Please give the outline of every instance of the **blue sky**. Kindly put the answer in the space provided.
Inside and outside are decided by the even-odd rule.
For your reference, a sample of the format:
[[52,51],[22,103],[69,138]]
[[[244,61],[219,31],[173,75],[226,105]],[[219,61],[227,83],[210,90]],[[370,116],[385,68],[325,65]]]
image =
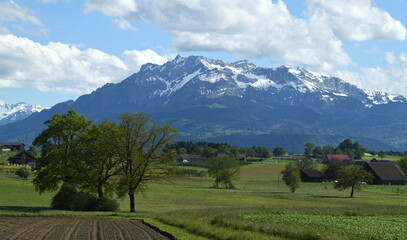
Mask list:
[[56,0],[0,1],[0,99],[9,103],[26,102],[49,106],[89,93],[109,82],[117,83],[138,70],[142,64],[149,62],[161,64],[177,55],[199,55],[231,62],[246,59],[265,67],[276,67],[281,65],[300,66],[310,70],[336,76],[363,88],[407,95],[407,14],[407,0],[264,0],[96,0]]

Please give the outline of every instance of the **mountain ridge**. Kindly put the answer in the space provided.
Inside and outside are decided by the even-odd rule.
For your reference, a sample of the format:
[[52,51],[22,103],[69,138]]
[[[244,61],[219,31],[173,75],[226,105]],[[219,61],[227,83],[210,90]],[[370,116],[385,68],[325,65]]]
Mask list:
[[[302,151],[304,141],[315,139],[322,144],[334,144],[348,137],[367,142],[367,148],[396,150],[407,148],[407,143],[404,139],[407,116],[405,112],[407,108],[407,97],[400,95],[394,95],[376,91],[363,90],[338,78],[316,73],[300,68],[294,68],[283,66],[276,68],[259,67],[246,60],[230,63],[197,56],[182,57],[178,55],[175,59],[164,64],[158,65],[149,63],[142,66],[139,72],[133,74],[118,84],[109,83],[88,94],[80,96],[76,101],[67,101],[17,123],[8,125],[11,130],[19,126],[30,134],[16,137],[28,141],[32,140],[33,129],[39,130],[45,127],[38,124],[39,120],[49,119],[53,113],[63,113],[70,109],[77,111],[88,118],[97,121],[105,119],[115,120],[124,112],[133,112],[143,111],[153,116],[157,123],[169,123],[180,129],[180,139],[185,140],[228,139],[231,143],[261,136],[267,146],[276,147],[280,140],[274,136],[287,136],[284,142],[286,148],[292,151]],[[8,139],[15,137],[7,133],[5,129],[0,127],[0,133]],[[244,145],[251,145],[254,140],[248,141]]]

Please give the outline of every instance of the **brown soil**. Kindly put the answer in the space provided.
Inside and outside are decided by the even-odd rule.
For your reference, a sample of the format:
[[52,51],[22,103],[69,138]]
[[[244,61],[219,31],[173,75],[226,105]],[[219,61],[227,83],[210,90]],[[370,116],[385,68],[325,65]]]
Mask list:
[[110,240],[123,239],[148,239],[167,240],[171,238],[165,236],[138,220],[124,219],[92,218],[65,218],[43,217],[0,217],[0,239],[15,240],[25,239],[30,240],[34,240],[38,239],[51,240],[57,239],[66,240],[74,239],[83,240],[93,239],[102,240],[106,239]]

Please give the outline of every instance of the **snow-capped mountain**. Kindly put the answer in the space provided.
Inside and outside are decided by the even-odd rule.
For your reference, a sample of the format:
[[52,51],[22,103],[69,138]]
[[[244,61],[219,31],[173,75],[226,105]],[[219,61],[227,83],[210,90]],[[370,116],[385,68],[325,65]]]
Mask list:
[[117,120],[120,115],[125,112],[135,113],[141,111],[151,115],[157,123],[170,123],[180,131],[180,140],[201,140],[226,142],[243,146],[264,145],[271,147],[282,146],[292,152],[302,152],[304,142],[311,141],[321,145],[328,144],[334,145],[346,138],[358,140],[371,150],[407,149],[405,138],[407,134],[407,97],[400,95],[393,95],[376,91],[363,90],[341,79],[308,71],[302,68],[294,68],[283,66],[276,68],[259,67],[246,60],[230,63],[196,56],[184,57],[179,56],[163,65],[144,64],[139,71],[118,84],[107,84],[91,93],[80,97],[75,101],[61,103],[21,121],[0,128],[0,141],[22,139],[28,143],[45,127],[43,123],[56,113],[64,113],[68,110],[72,109],[97,122],[104,119]]
[[0,100],[0,125],[2,125],[24,119],[31,115],[33,113],[42,111],[45,108],[39,105],[31,104],[22,102],[15,104],[11,104],[7,103],[4,101]]
[[235,97],[262,102],[266,104],[278,104],[296,106],[305,105],[309,107],[322,108],[333,107],[345,101],[368,107],[395,102],[407,102],[406,97],[401,95],[391,95],[383,92],[363,90],[338,78],[311,72],[301,68],[296,69],[284,66],[275,69],[258,67],[246,60],[230,63],[201,57],[191,56],[187,58],[178,56],[173,60],[162,65],[148,64],[144,65],[140,71],[114,87],[110,84],[95,92],[102,92],[115,98],[127,98],[130,102],[152,105],[178,104],[183,102],[188,103],[193,99],[231,97]]

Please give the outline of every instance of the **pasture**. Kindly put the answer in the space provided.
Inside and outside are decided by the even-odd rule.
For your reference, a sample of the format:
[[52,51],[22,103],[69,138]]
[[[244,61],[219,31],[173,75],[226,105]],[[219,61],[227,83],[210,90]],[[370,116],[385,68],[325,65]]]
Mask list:
[[332,183],[303,183],[293,195],[282,181],[280,172],[284,167],[285,162],[267,163],[254,163],[243,167],[234,182],[237,189],[228,190],[212,188],[213,180],[207,177],[177,177],[168,182],[152,182],[144,193],[139,193],[136,198],[136,214],[128,214],[129,205],[127,198],[120,200],[120,212],[113,213],[56,211],[49,208],[50,200],[54,193],[39,195],[29,181],[19,180],[11,174],[0,171],[0,216],[45,216],[129,218],[143,219],[165,231],[169,232],[179,239],[407,239],[407,186],[380,186],[368,185],[357,191],[354,198],[348,198],[349,191],[340,192],[334,189]]

